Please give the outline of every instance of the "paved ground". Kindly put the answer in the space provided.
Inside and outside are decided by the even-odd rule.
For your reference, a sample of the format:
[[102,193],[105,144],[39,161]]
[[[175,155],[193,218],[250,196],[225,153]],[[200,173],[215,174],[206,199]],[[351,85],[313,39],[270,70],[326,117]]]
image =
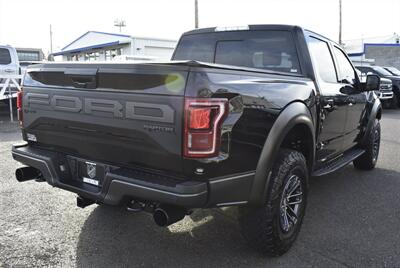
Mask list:
[[333,175],[312,179],[307,214],[299,239],[289,253],[280,258],[265,258],[247,248],[238,232],[238,227],[234,219],[235,211],[206,210],[198,212],[165,230],[154,225],[150,216],[145,214],[130,214],[124,211],[94,206],[83,209],[75,207],[75,195],[51,187],[44,183],[31,182],[17,183],[13,174],[18,164],[10,158],[10,145],[21,140],[16,124],[9,124],[4,105],[0,107],[0,179],[0,267],[30,266],[97,267],[150,267],[296,267],[400,267],[400,209],[398,204],[400,188],[400,110],[385,110],[382,122],[383,139],[381,153],[377,168],[371,172],[356,171],[351,165]]

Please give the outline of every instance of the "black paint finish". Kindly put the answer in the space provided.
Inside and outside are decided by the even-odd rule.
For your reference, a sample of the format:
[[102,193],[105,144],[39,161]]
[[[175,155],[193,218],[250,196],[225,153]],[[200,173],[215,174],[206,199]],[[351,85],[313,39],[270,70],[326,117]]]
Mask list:
[[[302,72],[292,74],[238,66],[230,66],[194,61],[174,61],[167,63],[137,64],[41,64],[30,68],[25,78],[23,108],[24,113],[23,134],[25,141],[28,133],[36,136],[37,142],[29,141],[30,147],[99,162],[107,165],[169,176],[180,182],[206,182],[209,186],[208,201],[197,206],[208,206],[242,204],[261,204],[269,191],[269,173],[274,162],[276,154],[281,146],[298,147],[287,137],[302,137],[301,151],[306,155],[310,173],[354,147],[362,140],[368,130],[368,124],[379,114],[380,104],[373,92],[366,92],[357,77],[352,83],[339,82],[325,83],[316,71],[315,59],[310,54],[307,38],[314,36],[328,43],[330,51],[337,45],[324,37],[295,26],[269,25],[250,26],[250,31],[282,30],[292,33]],[[185,97],[196,98],[225,98],[229,100],[229,113],[222,126],[221,139],[221,151],[217,157],[202,159],[190,159],[182,157],[183,113]],[[218,36],[213,27],[190,32],[183,36],[198,34]],[[241,31],[233,31],[229,34],[240,39]],[[337,71],[341,69],[334,57],[332,57]]]

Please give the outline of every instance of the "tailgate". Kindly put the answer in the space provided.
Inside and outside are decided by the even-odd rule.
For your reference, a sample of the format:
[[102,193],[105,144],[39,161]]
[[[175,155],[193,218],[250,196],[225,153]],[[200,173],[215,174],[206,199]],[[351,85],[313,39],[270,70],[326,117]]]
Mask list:
[[23,116],[23,132],[26,139],[34,140],[38,146],[50,147],[57,151],[91,160],[123,166],[136,166],[161,169],[182,173],[182,121],[184,97],[184,90],[188,72],[186,67],[160,64],[46,64],[30,67],[24,81]]

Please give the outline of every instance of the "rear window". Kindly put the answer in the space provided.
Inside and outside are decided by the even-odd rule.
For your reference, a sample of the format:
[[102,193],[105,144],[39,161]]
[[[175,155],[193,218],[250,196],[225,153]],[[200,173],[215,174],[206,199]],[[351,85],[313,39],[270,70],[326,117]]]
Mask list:
[[287,31],[238,31],[236,32],[221,32],[202,34],[198,34],[183,36],[175,52],[174,60],[194,60],[213,63],[240,66],[292,73],[301,73],[298,57],[291,33]]
[[2,48],[0,48],[0,64],[3,65],[10,64],[11,62],[11,56],[8,49]]

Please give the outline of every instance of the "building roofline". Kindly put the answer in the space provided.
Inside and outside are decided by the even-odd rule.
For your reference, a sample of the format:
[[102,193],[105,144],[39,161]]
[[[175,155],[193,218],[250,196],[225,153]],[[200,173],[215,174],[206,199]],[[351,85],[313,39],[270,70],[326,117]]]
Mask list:
[[116,36],[128,38],[132,37],[130,35],[118,34],[114,33],[110,33],[98,31],[87,31],[87,32],[83,34],[64,47],[60,50],[64,50],[65,49],[77,41],[85,36],[90,33],[95,33],[108,35],[115,36]]
[[50,55],[56,56],[68,54],[76,52],[80,52],[89,50],[98,48],[102,48],[104,47],[116,45],[122,44],[124,43],[119,41],[116,41],[112,42],[100,44],[84,47],[75,49],[62,51],[53,53]]
[[91,32],[101,34],[116,36],[129,38],[130,37],[132,36],[124,34],[113,33],[98,31],[88,31]]
[[132,39],[148,39],[158,41],[167,41],[176,42],[179,40],[175,39],[161,38],[154,37],[142,36],[131,36]]
[[396,47],[400,47],[400,44],[396,43],[364,43],[362,52],[348,53],[346,53],[350,56],[361,56],[365,54],[366,48],[368,46],[383,46]]

